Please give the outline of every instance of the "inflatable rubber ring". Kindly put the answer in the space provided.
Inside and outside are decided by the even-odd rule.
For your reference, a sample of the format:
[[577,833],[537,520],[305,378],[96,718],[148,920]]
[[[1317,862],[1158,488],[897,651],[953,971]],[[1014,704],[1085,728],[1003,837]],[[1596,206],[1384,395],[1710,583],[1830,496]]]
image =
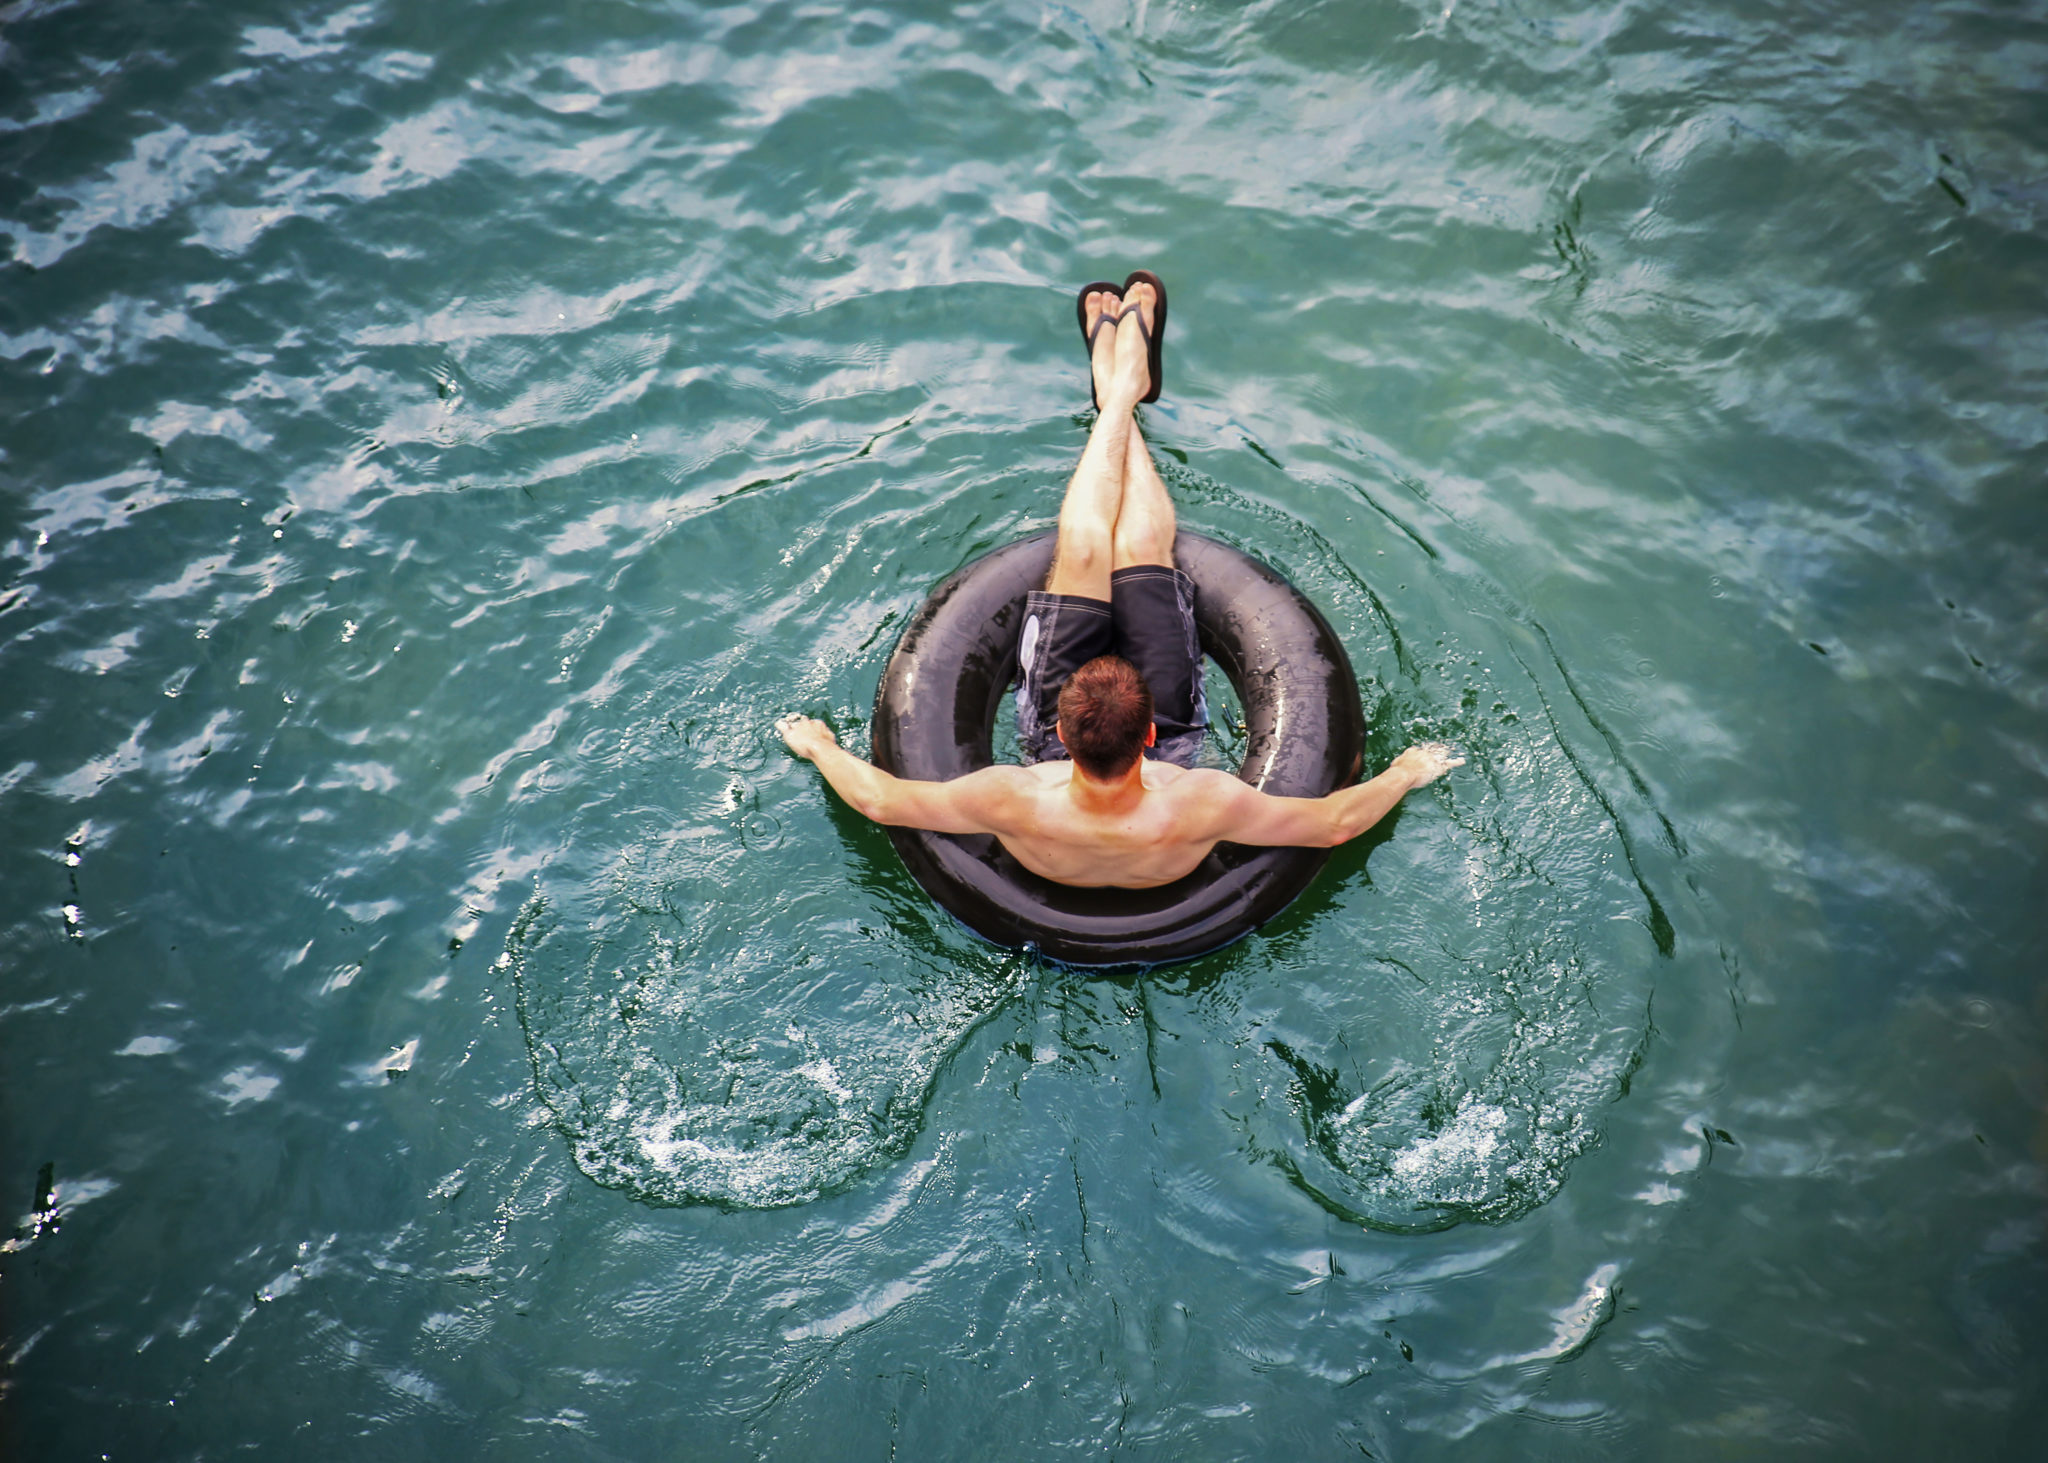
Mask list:
[[[1002,946],[1034,946],[1049,958],[1075,965],[1154,965],[1191,958],[1236,940],[1280,911],[1313,880],[1329,850],[1219,845],[1191,874],[1154,889],[1076,888],[1041,878],[1022,867],[995,839],[891,827],[888,834],[909,872],[933,898],[975,932]],[[1174,559],[1194,581],[1200,648],[1222,669],[1239,696],[1248,730],[1240,779],[1277,796],[1322,796],[1356,780],[1363,762],[1364,728],[1355,675],[1340,640],[1317,609],[1278,572],[1218,540],[1184,531],[1177,535]],[[945,781],[992,764],[992,729],[1017,673],[1017,646],[1026,590],[1042,587],[1050,568],[1056,534],[1048,532],[1014,542],[968,564],[939,584],[905,630],[881,677],[871,729],[875,765],[906,779]]]

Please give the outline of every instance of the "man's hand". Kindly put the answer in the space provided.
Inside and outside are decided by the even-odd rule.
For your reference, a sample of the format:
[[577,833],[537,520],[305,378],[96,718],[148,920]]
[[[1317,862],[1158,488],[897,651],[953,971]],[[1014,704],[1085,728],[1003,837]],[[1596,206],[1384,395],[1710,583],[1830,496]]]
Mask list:
[[1395,758],[1389,770],[1402,769],[1410,778],[1412,788],[1424,787],[1444,776],[1452,769],[1465,764],[1465,758],[1453,755],[1453,750],[1448,744],[1439,742],[1426,742],[1409,746]]
[[796,713],[790,713],[779,718],[775,724],[787,747],[798,756],[815,762],[825,747],[838,747],[835,734],[825,722]]

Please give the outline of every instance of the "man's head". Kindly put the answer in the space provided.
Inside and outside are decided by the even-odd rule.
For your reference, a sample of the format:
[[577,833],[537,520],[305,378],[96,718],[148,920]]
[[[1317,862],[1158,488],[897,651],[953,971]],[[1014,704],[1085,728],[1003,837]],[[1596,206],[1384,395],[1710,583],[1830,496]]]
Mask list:
[[1119,656],[1105,654],[1083,665],[1068,679],[1058,698],[1058,736],[1079,768],[1096,781],[1107,781],[1125,774],[1153,741],[1153,696],[1134,666]]

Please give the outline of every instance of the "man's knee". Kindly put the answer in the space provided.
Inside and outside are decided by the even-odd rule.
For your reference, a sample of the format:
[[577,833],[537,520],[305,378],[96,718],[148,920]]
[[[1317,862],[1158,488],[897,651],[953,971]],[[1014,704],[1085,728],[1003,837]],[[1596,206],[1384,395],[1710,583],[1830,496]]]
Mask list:
[[1111,532],[1095,524],[1070,525],[1062,521],[1058,533],[1054,572],[1056,576],[1090,578],[1106,576],[1112,567],[1116,543]]
[[1161,519],[1148,515],[1132,520],[1129,514],[1117,523],[1112,544],[1113,560],[1116,567],[1140,564],[1172,564],[1175,527],[1171,519]]

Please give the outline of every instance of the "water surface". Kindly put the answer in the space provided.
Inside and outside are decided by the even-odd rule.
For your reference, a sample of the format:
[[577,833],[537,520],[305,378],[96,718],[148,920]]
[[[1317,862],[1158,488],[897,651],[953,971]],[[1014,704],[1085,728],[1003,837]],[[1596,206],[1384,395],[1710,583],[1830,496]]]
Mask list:
[[[1,1441],[25,1456],[1494,1458],[2031,1457],[2047,1424],[2042,830],[2048,816],[2043,544],[2048,19],[2025,7],[1001,4],[801,7],[18,4],[0,15],[0,922]],[[1351,848],[1270,927],[1199,962],[1104,976],[989,947],[950,921],[770,730],[782,710],[829,715],[857,749],[889,649],[931,585],[980,551],[1047,525],[1090,420],[1071,290],[1142,264],[1173,288],[1166,397],[1144,419],[1186,521],[1280,567],[1326,611],[1358,667],[1375,766],[1424,736],[1456,741],[1471,762]]]

